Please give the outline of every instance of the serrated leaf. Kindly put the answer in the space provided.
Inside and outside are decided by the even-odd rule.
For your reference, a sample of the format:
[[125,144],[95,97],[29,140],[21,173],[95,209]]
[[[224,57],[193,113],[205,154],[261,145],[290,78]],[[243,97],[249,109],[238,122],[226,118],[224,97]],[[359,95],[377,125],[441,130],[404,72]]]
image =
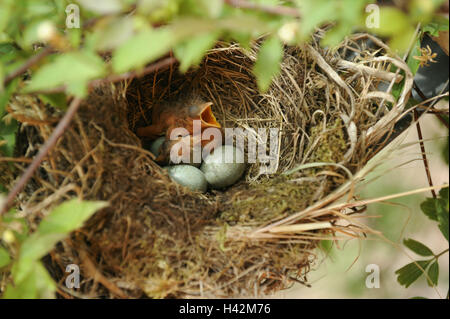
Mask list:
[[84,8],[92,12],[100,14],[111,14],[119,12],[122,10],[122,5],[120,1],[121,0],[94,0],[96,1],[88,0],[77,0]]
[[37,231],[40,235],[53,234],[67,234],[76,229],[80,228],[86,220],[92,216],[98,210],[107,206],[108,202],[98,201],[81,201],[77,199],[73,199],[63,203],[54,209],[40,224]]
[[430,248],[429,248],[423,244],[413,239],[406,239],[403,241],[404,245],[417,254],[423,256],[432,256],[434,255]]
[[218,33],[213,33],[209,34],[205,34],[194,37],[188,40],[177,45],[174,50],[175,57],[180,61],[180,71],[185,72],[192,66],[198,65],[201,61],[205,54],[207,50],[211,49],[214,45],[219,35]]
[[68,92],[80,97],[84,97],[87,93],[87,85],[90,80],[101,77],[105,74],[105,67],[104,63],[100,57],[91,52],[81,52],[75,52],[65,53],[55,58],[55,60],[43,66],[33,75],[30,83],[25,89],[26,93],[54,88],[66,84]]
[[[397,280],[399,283],[407,288],[419,278],[426,270],[429,265],[433,259],[429,260],[424,260],[418,261],[415,263],[413,262],[408,264],[401,268],[394,272],[398,275]],[[416,265],[416,263],[420,265],[421,269]]]
[[0,248],[0,268],[7,266],[10,262],[11,260],[8,252],[5,248],[1,247]]
[[427,274],[428,274],[427,282],[429,286],[437,286],[438,282],[439,272],[439,265],[437,259],[430,267],[428,270]]
[[261,46],[257,56],[257,60],[253,68],[253,72],[257,80],[258,88],[263,92],[267,91],[274,77],[279,74],[281,66],[280,66],[283,56],[283,46],[280,40],[273,36],[266,39]]
[[164,28],[159,28],[154,30],[144,30],[134,36],[124,43],[114,52],[112,60],[112,65],[115,72],[122,73],[133,69],[142,67],[148,63],[153,61],[167,53],[170,49],[173,43],[173,35],[170,29]]

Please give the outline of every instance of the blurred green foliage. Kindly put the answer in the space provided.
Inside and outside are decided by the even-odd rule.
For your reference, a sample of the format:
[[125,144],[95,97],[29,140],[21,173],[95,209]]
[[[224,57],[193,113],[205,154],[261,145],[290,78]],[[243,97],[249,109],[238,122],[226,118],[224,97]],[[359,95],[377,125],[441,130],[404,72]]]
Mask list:
[[[28,228],[23,218],[18,216],[17,212],[13,210],[0,218],[0,233],[4,246],[0,244],[0,278],[8,278],[8,273],[12,274],[12,282],[7,285],[2,298],[53,298],[56,285],[44,267],[40,259],[50,252],[56,243],[67,237],[69,233],[81,227],[84,222],[97,211],[108,204],[104,202],[91,202],[74,199],[62,204],[53,209],[42,221],[34,233],[28,234]],[[14,263],[11,259],[10,252],[14,252]]]

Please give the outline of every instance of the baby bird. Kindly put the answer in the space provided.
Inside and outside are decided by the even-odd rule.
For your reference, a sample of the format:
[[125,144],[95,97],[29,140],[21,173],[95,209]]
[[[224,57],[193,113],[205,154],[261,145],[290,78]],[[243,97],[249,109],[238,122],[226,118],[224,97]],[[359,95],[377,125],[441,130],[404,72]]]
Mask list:
[[[221,125],[217,121],[211,109],[213,102],[204,102],[201,98],[191,97],[183,101],[181,100],[166,104],[161,104],[154,107],[152,114],[152,125],[146,127],[142,127],[137,130],[137,136],[146,137],[153,140],[164,134],[166,138],[160,149],[159,155],[156,159],[157,162],[167,164],[170,157],[170,151],[175,144],[180,142],[188,144],[191,150],[191,161],[192,159],[192,149],[196,146],[204,146],[212,140],[202,140],[200,136],[194,136],[194,120],[200,120],[201,128],[201,133],[207,128],[214,127],[220,129]],[[174,128],[183,128],[187,130],[188,134],[175,140],[170,140],[170,134]],[[214,145],[222,142],[214,140]],[[181,149],[178,150],[180,155]]]

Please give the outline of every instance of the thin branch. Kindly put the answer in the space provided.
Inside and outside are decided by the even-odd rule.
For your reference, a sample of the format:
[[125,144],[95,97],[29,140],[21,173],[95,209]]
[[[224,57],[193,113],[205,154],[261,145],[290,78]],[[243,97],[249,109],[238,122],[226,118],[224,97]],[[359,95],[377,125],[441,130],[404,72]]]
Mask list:
[[249,2],[245,0],[225,0],[225,2],[231,6],[236,8],[249,9],[260,11],[271,14],[289,16],[297,18],[301,17],[300,16],[300,12],[295,8],[284,6],[270,6],[253,3]]
[[[433,107],[432,108],[428,108],[427,113],[435,114],[436,116],[441,122],[445,126],[449,129],[449,125],[445,119],[440,112]],[[427,98],[415,82],[413,84],[414,91],[415,90],[422,99],[422,101],[426,101],[427,99]]]
[[9,74],[5,76],[4,82],[4,86],[5,86],[15,78],[20,75],[27,71],[30,67],[34,65],[53,52],[53,49],[50,47],[46,47],[48,48],[45,48],[40,52],[38,54],[34,55],[29,59],[22,65],[15,70],[13,71]]
[[[413,110],[414,120],[416,121],[416,125],[418,137],[420,145],[422,156],[423,161],[428,181],[430,187],[433,187],[433,184],[431,175],[427,158],[425,150],[421,128],[418,119],[419,118],[418,113],[416,109]],[[438,198],[434,189],[431,189],[431,193],[433,197],[434,198]]]
[[29,180],[33,175],[49,152],[56,144],[58,140],[65,131],[66,130],[79,107],[81,103],[82,99],[78,98],[74,98],[71,103],[68,110],[51,135],[41,148],[39,152],[32,162],[9,193],[3,205],[0,210],[0,215],[4,214],[9,208],[11,206],[14,199],[20,192],[24,187]]

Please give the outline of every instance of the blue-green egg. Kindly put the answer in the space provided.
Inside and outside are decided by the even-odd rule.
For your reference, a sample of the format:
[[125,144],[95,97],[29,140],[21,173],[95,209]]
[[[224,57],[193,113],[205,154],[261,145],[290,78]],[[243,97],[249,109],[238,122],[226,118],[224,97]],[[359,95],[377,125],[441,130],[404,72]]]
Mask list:
[[217,147],[210,155],[205,158],[200,170],[203,172],[208,183],[214,188],[218,189],[227,187],[237,182],[242,176],[246,167],[244,160],[244,154],[241,150],[230,145],[222,145],[224,146]]
[[195,191],[206,192],[208,184],[202,171],[199,169],[191,165],[176,165],[167,167],[168,173],[172,180]]

